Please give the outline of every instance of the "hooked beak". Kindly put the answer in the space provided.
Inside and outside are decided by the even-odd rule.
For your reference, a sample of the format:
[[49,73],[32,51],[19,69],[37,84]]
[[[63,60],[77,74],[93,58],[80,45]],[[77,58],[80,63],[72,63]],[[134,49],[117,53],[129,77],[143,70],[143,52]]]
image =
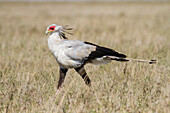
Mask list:
[[53,31],[46,30],[45,34],[47,35],[49,33]]
[[47,29],[45,33],[47,35],[49,32]]

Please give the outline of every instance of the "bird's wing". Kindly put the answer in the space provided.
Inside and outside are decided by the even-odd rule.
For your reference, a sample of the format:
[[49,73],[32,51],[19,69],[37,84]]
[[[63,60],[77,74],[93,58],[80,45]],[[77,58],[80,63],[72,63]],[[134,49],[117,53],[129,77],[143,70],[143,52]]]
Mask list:
[[112,56],[124,58],[126,57],[126,55],[119,53],[114,50],[104,47],[102,47],[92,43],[80,41],[70,41],[65,52],[66,55],[73,59],[78,60],[85,60],[98,58],[102,58],[104,56]]
[[91,45],[87,44],[86,44],[82,41],[69,41],[67,45],[67,49],[65,50],[65,54],[71,58],[71,59],[78,60],[84,60],[88,59],[88,57],[92,51],[95,51],[96,50],[96,46]]
[[126,58],[126,55],[120,53],[112,49],[100,46],[97,45],[89,42],[84,42],[85,44],[95,46],[96,48],[96,50],[91,52],[91,55],[90,53],[89,58],[93,59],[94,58],[100,58],[104,56],[113,56],[117,57]]

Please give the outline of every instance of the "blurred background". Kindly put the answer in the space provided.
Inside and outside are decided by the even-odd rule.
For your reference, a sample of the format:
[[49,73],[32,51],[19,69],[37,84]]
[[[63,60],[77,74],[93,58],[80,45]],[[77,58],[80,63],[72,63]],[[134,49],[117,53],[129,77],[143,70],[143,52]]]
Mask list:
[[100,1],[104,2],[109,1],[107,2],[112,2],[117,1],[115,2],[125,1],[123,2],[130,1],[136,1],[140,2],[143,1],[147,2],[151,1],[155,2],[154,1],[164,2],[162,1],[170,1],[168,0],[0,0],[1,1],[19,1],[24,2],[22,1],[35,2],[76,2],[74,1],[83,2],[81,1],[88,2],[100,2]]
[[[104,113],[119,112],[154,112],[169,113],[170,91],[169,85],[170,76],[170,4],[169,0],[108,0],[107,2],[98,0],[53,0],[0,0],[0,86],[0,112],[52,112],[65,113],[69,112],[78,113],[96,113],[100,112]],[[62,88],[58,94],[55,94],[59,77],[59,68],[48,48],[47,43],[47,37],[45,33],[47,26],[54,23],[60,25],[68,25],[74,28],[72,31],[73,36],[68,35],[69,40],[78,40],[87,41],[107,47],[112,48],[132,58],[145,59],[155,59],[159,62],[155,65],[130,62],[128,63],[113,62],[106,65],[96,66],[88,65],[85,67],[89,76],[92,80],[92,84],[91,88],[87,87],[79,75],[73,70],[69,70],[68,74]]]

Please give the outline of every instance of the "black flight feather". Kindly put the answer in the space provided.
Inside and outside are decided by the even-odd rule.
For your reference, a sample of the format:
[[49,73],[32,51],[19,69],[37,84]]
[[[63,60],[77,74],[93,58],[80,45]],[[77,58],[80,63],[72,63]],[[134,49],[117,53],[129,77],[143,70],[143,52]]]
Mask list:
[[105,56],[114,56],[124,58],[126,58],[126,55],[119,53],[114,50],[104,47],[99,46],[95,44],[89,42],[85,42],[83,43],[91,45],[96,46],[96,51],[91,52],[89,56],[89,58],[93,58],[91,59],[95,58],[99,58]]

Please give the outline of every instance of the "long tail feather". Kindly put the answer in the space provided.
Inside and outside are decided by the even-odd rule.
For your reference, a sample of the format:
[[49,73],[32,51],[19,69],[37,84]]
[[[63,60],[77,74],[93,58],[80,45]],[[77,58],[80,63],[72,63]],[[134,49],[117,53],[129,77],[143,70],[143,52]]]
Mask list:
[[105,57],[107,58],[111,58],[111,60],[121,61],[126,62],[128,61],[141,62],[145,63],[154,64],[156,63],[156,60],[145,60],[139,59],[125,58],[118,57],[110,56]]

